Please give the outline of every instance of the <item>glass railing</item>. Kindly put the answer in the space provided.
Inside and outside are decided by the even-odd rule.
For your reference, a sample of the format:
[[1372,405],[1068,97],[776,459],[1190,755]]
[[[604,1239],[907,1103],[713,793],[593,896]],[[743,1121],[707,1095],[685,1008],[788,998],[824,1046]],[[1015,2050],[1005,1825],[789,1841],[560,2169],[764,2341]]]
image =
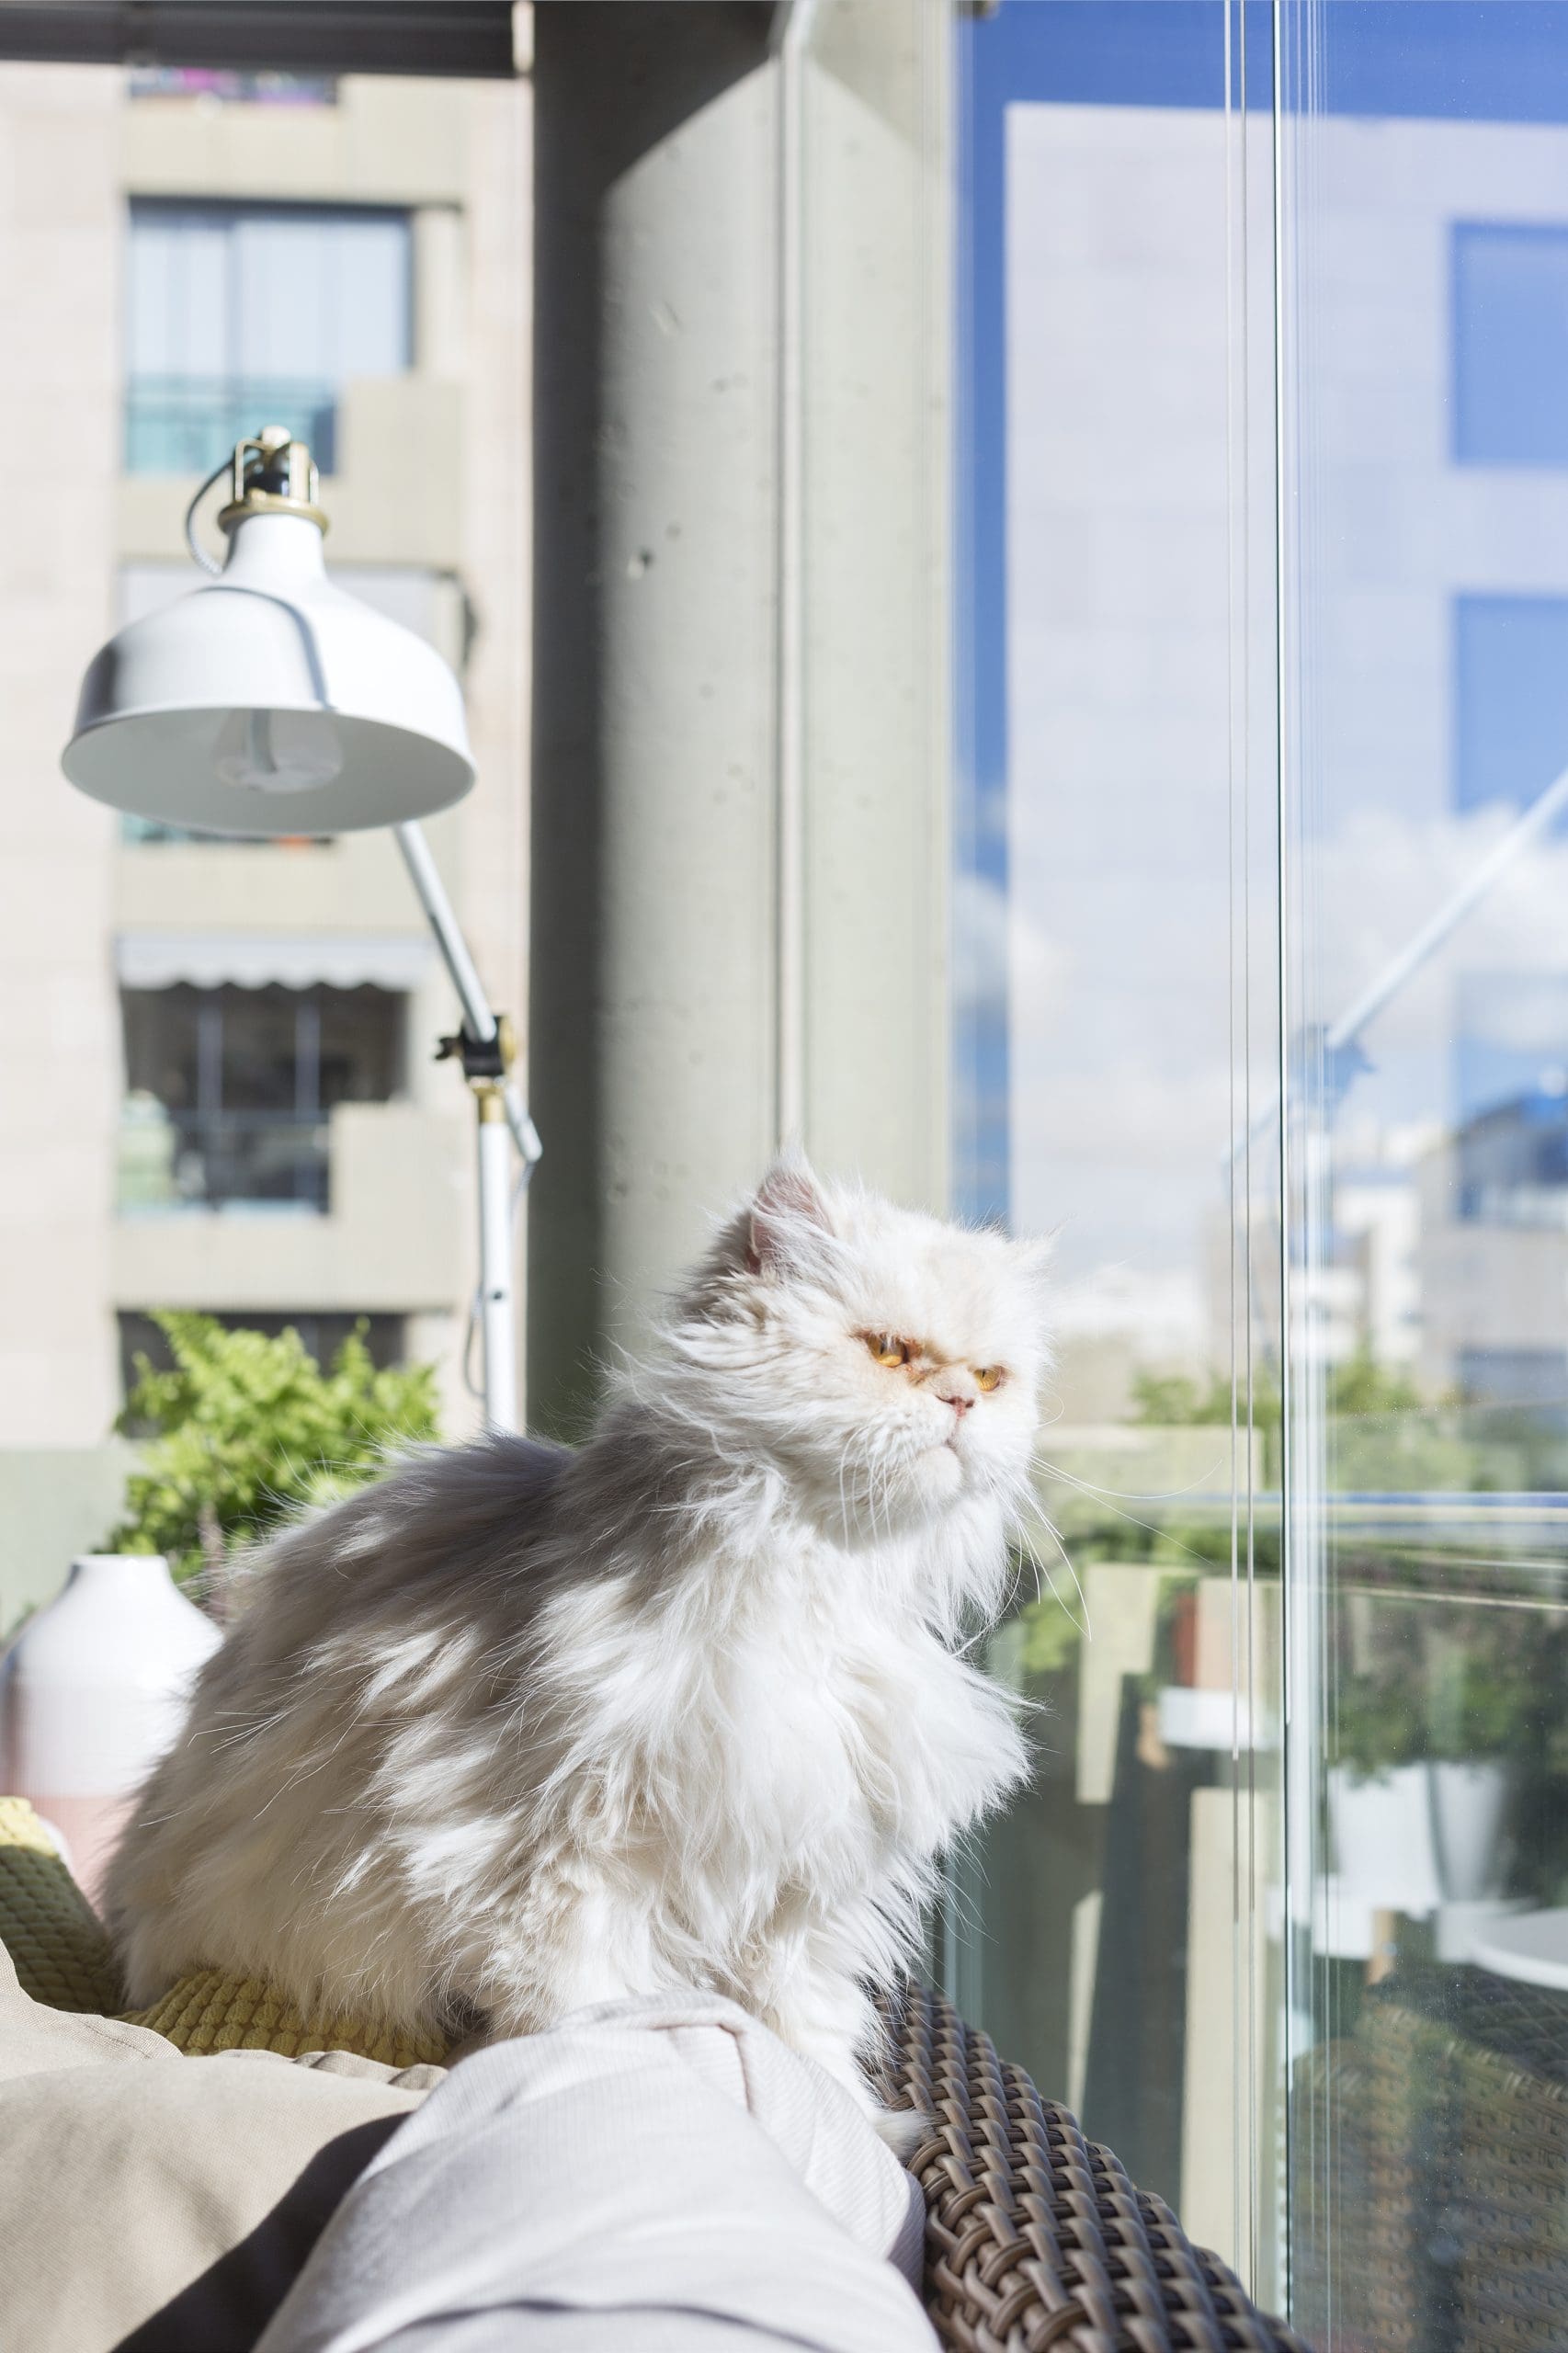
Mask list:
[[148,1215],[222,1210],[320,1215],[329,1208],[329,1129],[324,1118],[265,1111],[206,1114],[178,1113],[140,1097],[123,1108],[119,1139],[117,1204],[122,1215]]
[[256,431],[261,424],[281,424],[308,444],[323,474],[335,472],[336,388],[320,379],[255,376],[211,378],[167,375],[136,377],[126,384],[125,466],[127,472],[184,475],[203,472],[218,463],[240,439]]

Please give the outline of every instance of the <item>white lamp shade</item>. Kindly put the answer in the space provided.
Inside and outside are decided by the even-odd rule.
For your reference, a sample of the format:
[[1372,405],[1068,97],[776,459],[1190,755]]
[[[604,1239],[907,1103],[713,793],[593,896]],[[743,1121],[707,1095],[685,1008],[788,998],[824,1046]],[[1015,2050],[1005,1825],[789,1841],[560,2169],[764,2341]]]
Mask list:
[[74,734],[62,757],[66,777],[94,798],[163,824],[236,835],[332,834],[415,820],[455,802],[474,781],[460,689],[450,669],[430,645],[328,580],[318,526],[304,516],[259,512],[236,521],[223,574],[172,605],[127,626],[97,654],[85,676]]

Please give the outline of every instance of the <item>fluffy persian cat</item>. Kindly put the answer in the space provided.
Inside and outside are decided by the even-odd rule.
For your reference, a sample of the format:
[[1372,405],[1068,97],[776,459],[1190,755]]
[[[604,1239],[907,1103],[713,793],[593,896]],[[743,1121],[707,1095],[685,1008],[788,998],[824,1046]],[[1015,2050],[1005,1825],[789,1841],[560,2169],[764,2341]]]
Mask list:
[[1027,1757],[1011,1703],[963,1654],[963,1631],[997,1607],[1007,1574],[1009,1529],[1028,1486],[1044,1358],[1041,1248],[959,1229],[819,1180],[794,1156],[774,1167],[679,1295],[647,1361],[617,1376],[591,1440],[575,1453],[506,1435],[416,1454],[383,1482],[294,1527],[257,1555],[232,1630],[197,1685],[185,1737],[149,1779],[110,1874],[108,1909],[135,2006],[200,1965],[267,1976],[297,2003],[426,2030],[478,2011],[492,2036],[535,2030],[586,2002],[695,1984],[723,1991],[858,2089],[875,2029],[868,1992],[912,1961],[939,1850],[1024,1777]]

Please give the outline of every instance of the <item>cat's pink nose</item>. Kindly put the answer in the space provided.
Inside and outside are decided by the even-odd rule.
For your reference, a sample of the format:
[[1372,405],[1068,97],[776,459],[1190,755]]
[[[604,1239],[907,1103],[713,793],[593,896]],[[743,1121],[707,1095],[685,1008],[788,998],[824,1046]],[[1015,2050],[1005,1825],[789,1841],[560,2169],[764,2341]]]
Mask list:
[[973,1398],[963,1394],[952,1394],[946,1399],[960,1419],[970,1410],[975,1402]]

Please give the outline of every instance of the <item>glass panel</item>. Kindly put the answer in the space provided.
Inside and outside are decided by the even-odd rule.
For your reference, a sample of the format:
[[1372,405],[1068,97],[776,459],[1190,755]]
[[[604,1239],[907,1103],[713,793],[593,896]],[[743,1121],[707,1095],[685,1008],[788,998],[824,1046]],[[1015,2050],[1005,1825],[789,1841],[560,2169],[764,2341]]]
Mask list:
[[199,1094],[199,1017],[201,992],[183,985],[157,991],[125,990],[120,998],[124,1037],[126,1086],[129,1096],[148,1095],[172,1111],[196,1108]]
[[1568,2308],[1567,2164],[1561,2119],[1568,2028],[1568,1617],[1563,1483],[1568,1466],[1568,16],[1554,8],[1309,6],[1283,6],[1281,406],[1285,471],[1289,1311],[1291,2249],[1296,2317],[1324,2353],[1559,2346]]
[[264,415],[308,439],[324,473],[335,469],[336,400],[351,378],[396,376],[412,364],[412,233],[407,215],[386,210],[131,201],[127,314],[127,465],[131,472],[189,472],[212,464]]
[[324,475],[336,471],[336,389],[316,378],[200,373],[189,375],[148,374],[132,379],[126,387],[126,471],[131,473],[194,474],[207,471],[256,429],[258,417],[285,426],[293,436],[307,442]]
[[320,377],[337,387],[353,376],[387,376],[404,370],[411,358],[410,229],[405,216],[312,212],[303,210],[294,212],[234,214],[230,226],[235,328],[232,352],[239,373],[267,378]]
[[319,1023],[319,1101],[324,1109],[347,1102],[387,1101],[402,1087],[406,1000],[386,990],[369,985],[352,989],[324,989],[312,993]]
[[230,371],[233,344],[228,222],[218,210],[134,204],[131,210],[126,321],[128,370],[132,380],[146,378],[220,377]]
[[228,988],[211,993],[207,1001],[221,1016],[221,1068],[219,1103],[211,1108],[250,1112],[290,1113],[297,1108],[296,1067],[299,996],[294,990],[278,985],[256,988]]
[[1061,1411],[1042,1473],[1041,1577],[994,1654],[1044,1708],[1039,1783],[962,1876],[956,1961],[965,1998],[1103,2138],[1329,2353],[1558,2345],[1568,2292],[1561,2103],[1568,2038],[1568,1548],[1561,1501],[1568,1459],[1568,22],[1558,10],[1481,6],[1040,5],[968,28],[963,611],[972,618],[960,724],[958,1155],[969,1204],[1031,1226],[1061,1219]]
[[1078,6],[1042,0],[966,28],[960,537],[955,1147],[964,1207],[1058,1235],[1057,1360],[1032,1561],[991,1660],[1038,1709],[1035,1785],[959,1874],[958,1993],[998,2040],[1267,2298],[1283,2292],[1275,2189],[1283,2156],[1278,2089],[1280,1946],[1267,1892],[1278,1855],[1279,1480],[1278,1190],[1278,1076],[1271,165],[1267,113],[1249,133],[1241,94],[1267,64],[1267,26],[1223,6]]

